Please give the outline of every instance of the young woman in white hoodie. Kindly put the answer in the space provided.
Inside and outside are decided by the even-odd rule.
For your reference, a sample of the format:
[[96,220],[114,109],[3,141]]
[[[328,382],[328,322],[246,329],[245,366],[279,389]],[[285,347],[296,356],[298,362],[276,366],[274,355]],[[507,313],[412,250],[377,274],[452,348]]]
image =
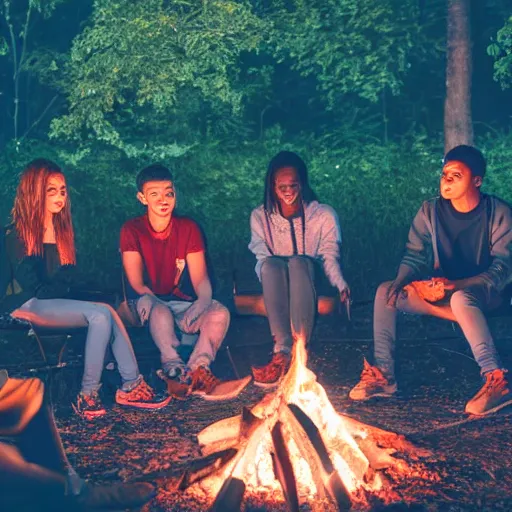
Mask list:
[[272,359],[267,365],[253,369],[255,384],[264,387],[276,386],[288,369],[291,350],[295,339],[300,335],[309,341],[313,328],[316,310],[315,269],[316,263],[321,263],[324,272],[329,281],[339,292],[341,301],[350,300],[350,289],[343,276],[339,263],[341,239],[341,232],[337,214],[330,206],[319,203],[314,192],[309,185],[307,168],[303,160],[293,152],[281,151],[270,161],[265,180],[264,203],[252,211],[250,222],[251,228],[251,240],[248,248],[255,254],[257,261],[255,270],[262,284],[264,301],[274,342],[274,351]]

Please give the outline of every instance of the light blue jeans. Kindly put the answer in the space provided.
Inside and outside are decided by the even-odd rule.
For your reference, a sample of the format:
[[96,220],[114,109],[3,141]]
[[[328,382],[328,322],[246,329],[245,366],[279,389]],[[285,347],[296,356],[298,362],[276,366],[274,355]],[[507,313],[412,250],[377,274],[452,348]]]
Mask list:
[[106,304],[67,299],[40,299],[32,298],[19,308],[30,322],[37,326],[53,328],[70,328],[87,327],[84,362],[84,371],[81,388],[82,393],[88,395],[99,389],[107,346],[111,341],[112,351],[117,363],[122,380],[124,390],[131,390],[139,381],[139,370],[131,342],[122,321],[112,307]]
[[300,335],[304,337],[307,344],[310,340],[316,315],[316,295],[314,283],[314,262],[308,256],[278,257],[267,257],[261,266],[261,278],[264,301],[271,332],[275,342],[274,353],[284,352],[290,353],[293,343],[294,336]]
[[502,367],[484,312],[491,310],[500,304],[501,298],[497,292],[485,286],[472,286],[462,290],[455,291],[449,298],[449,303],[431,303],[423,299],[413,290],[400,294],[395,308],[388,306],[386,302],[387,290],[392,282],[385,282],[380,285],[375,296],[374,309],[374,360],[376,365],[388,379],[394,380],[395,374],[394,354],[396,341],[396,323],[398,311],[421,315],[430,315],[458,322],[469,344],[475,359],[481,370],[482,374]]
[[181,332],[188,335],[199,333],[187,365],[192,371],[201,366],[208,367],[215,357],[223,341],[230,323],[230,314],[226,307],[214,299],[206,305],[198,301],[192,303],[184,301],[164,301],[153,295],[143,295],[134,303],[142,326],[149,322],[150,333],[161,354],[162,369],[167,372],[178,367],[184,367],[184,363],[176,350],[182,342],[178,338],[175,328],[175,323]]

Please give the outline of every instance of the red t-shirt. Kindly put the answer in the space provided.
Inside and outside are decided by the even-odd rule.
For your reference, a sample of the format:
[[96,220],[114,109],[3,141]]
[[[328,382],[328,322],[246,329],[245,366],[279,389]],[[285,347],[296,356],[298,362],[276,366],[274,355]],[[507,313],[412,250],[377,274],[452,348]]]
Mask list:
[[129,220],[122,226],[120,238],[120,252],[135,251],[141,254],[145,269],[145,282],[156,295],[163,296],[175,295],[176,297],[189,298],[180,291],[181,279],[186,269],[186,256],[191,253],[205,251],[204,241],[198,225],[191,219],[184,217],[173,217],[169,226],[164,232],[158,233],[153,230],[146,214]]

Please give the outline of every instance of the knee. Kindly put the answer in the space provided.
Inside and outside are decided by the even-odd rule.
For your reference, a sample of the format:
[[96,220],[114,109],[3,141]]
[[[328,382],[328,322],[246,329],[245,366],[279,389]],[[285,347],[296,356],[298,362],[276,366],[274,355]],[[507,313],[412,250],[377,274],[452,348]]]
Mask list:
[[480,307],[480,303],[476,294],[469,288],[455,291],[452,295],[450,299],[450,304],[452,311],[456,312],[467,307]]
[[108,305],[104,304],[95,304],[95,306],[91,313],[88,316],[88,321],[90,325],[92,323],[97,324],[106,325],[110,327],[112,326],[112,320],[113,320],[111,312]]
[[171,311],[165,304],[157,303],[153,303],[150,308],[147,314],[147,318],[150,321],[158,321],[164,319],[167,321],[173,321],[174,319],[173,315]]
[[262,278],[274,275],[276,271],[281,271],[286,269],[286,263],[283,259],[276,257],[268,257],[263,261],[261,268],[261,274]]
[[227,328],[230,323],[230,313],[228,309],[218,301],[213,301],[207,313],[208,320],[223,325]]
[[313,264],[312,259],[304,256],[294,256],[288,259],[288,266],[290,274],[294,274],[303,273],[311,274],[313,271]]
[[138,299],[136,307],[137,311],[141,324],[145,324],[148,320],[154,309],[158,304],[154,296],[146,294]]
[[386,300],[387,298],[388,291],[392,283],[392,281],[388,281],[381,283],[377,289],[376,293],[375,298],[376,301],[381,300]]

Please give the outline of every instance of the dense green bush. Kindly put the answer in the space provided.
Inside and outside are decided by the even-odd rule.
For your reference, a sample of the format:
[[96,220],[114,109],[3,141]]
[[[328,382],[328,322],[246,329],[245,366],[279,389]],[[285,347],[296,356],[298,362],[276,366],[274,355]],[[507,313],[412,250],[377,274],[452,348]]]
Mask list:
[[[269,159],[280,149],[294,150],[303,156],[309,166],[312,184],[321,201],[332,205],[339,213],[343,234],[343,256],[346,275],[357,299],[370,298],[376,285],[382,280],[392,278],[402,253],[409,225],[422,200],[436,195],[442,156],[441,142],[436,146],[418,138],[411,142],[382,144],[372,143],[345,145],[332,144],[332,138],[316,139],[304,137],[285,142],[279,129],[273,129],[263,140],[241,146],[234,150],[219,144],[206,144],[181,158],[166,162],[173,170],[178,192],[178,210],[196,219],[204,229],[221,291],[228,292],[233,268],[239,265],[252,268],[253,260],[247,257],[250,210],[262,202],[264,177]],[[144,212],[135,197],[135,176],[142,164],[125,158],[121,152],[101,148],[70,164],[68,148],[31,141],[18,151],[10,150],[4,152],[0,165],[0,176],[4,185],[0,194],[2,219],[6,221],[13,198],[19,172],[28,161],[39,156],[53,158],[64,167],[70,184],[80,266],[85,278],[102,286],[118,287],[120,282],[120,260],[118,252],[118,238],[120,226],[127,218]],[[484,189],[512,201],[512,134],[493,134],[478,141],[488,157],[489,170]]]

